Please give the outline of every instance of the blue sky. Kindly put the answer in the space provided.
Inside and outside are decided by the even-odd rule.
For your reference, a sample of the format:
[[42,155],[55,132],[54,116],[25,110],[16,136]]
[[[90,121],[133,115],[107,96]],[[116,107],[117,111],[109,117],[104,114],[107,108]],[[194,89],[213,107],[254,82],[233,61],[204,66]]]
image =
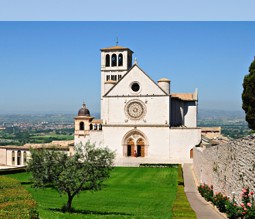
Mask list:
[[255,20],[254,8],[255,4],[254,0],[246,0],[242,1],[238,0],[169,0],[129,0],[127,1],[111,0],[106,1],[98,0],[89,1],[87,0],[8,0],[0,0],[0,20],[59,20],[64,21],[69,20],[97,21],[108,20],[125,20],[129,21],[146,20],[161,20],[196,21],[200,20],[204,21],[213,20],[221,21],[246,20]]
[[199,91],[199,109],[241,110],[241,103],[242,83],[244,75],[248,73],[248,68],[255,56],[255,22],[138,22],[87,22],[0,22],[0,113],[66,112],[76,113],[84,100],[92,113],[99,112],[100,102],[100,48],[111,46],[115,45],[116,35],[119,39],[119,45],[129,48],[135,52],[133,57],[137,57],[138,65],[155,81],[163,77],[171,79],[171,92],[193,92],[196,87]]

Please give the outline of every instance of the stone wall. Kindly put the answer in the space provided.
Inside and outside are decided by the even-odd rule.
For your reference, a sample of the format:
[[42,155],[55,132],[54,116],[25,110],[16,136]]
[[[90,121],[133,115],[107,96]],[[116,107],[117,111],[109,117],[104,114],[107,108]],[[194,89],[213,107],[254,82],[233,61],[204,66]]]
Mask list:
[[230,141],[229,143],[216,146],[212,146],[208,148],[194,148],[193,153],[194,153],[193,164],[194,172],[197,179],[199,183],[205,183],[214,187],[214,192],[220,192],[228,196],[232,197],[232,192],[235,192],[237,201],[241,201],[241,196],[240,196],[242,188],[249,187],[253,191],[255,191],[255,134],[252,135],[248,136],[241,139]]

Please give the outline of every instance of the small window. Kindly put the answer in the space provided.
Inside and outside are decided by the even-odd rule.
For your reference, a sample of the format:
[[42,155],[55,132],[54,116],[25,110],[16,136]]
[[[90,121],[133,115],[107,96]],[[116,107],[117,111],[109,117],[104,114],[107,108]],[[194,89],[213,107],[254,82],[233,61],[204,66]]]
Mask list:
[[93,130],[93,126],[94,125],[90,124],[90,130]]
[[94,130],[97,130],[97,124],[94,124]]
[[118,59],[118,66],[123,66],[123,55],[121,54],[119,54]]
[[110,75],[107,75],[106,77],[106,81],[109,81],[110,79]]
[[80,125],[80,129],[78,130],[84,130],[84,122],[80,122],[79,127]]
[[21,165],[21,152],[22,151],[18,150],[17,155],[17,165]]
[[190,151],[190,158],[193,159],[193,147]]
[[27,155],[25,150],[23,153],[23,164],[25,165],[27,161]]
[[110,66],[110,55],[108,53],[106,56],[106,61],[105,59],[106,62],[105,64],[107,68],[108,67]]
[[117,64],[117,58],[116,54],[113,54],[112,57],[112,61],[111,59],[112,63],[111,62],[112,65],[110,66],[116,66]]
[[111,75],[111,80],[116,81],[117,79],[117,75]]
[[136,82],[131,85],[131,89],[135,92],[138,92],[140,89],[140,85]]
[[15,165],[15,151],[12,151],[12,165]]
[[102,130],[102,124],[99,124],[99,130]]
[[118,75],[118,80],[120,80],[122,76],[120,75]]

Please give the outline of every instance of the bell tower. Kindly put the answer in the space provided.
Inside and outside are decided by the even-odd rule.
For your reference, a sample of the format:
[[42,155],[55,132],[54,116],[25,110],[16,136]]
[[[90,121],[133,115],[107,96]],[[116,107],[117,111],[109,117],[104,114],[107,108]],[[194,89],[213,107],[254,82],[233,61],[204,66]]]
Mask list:
[[123,47],[118,45],[115,46],[101,49],[101,114],[103,111],[103,97],[123,76],[132,66],[132,57],[133,51],[128,48]]
[[106,48],[101,49],[101,99],[105,93],[104,90],[105,82],[111,81],[115,81],[115,82],[119,81],[124,74],[132,67],[132,56],[133,52],[129,48],[125,48],[117,45],[112,47]]
[[95,118],[90,116],[90,112],[86,107],[85,103],[83,103],[82,107],[78,112],[78,116],[77,116],[74,118],[75,122],[75,128],[74,139],[75,145],[81,143],[84,145],[85,145],[88,140],[86,137],[90,134],[91,126],[91,121]]

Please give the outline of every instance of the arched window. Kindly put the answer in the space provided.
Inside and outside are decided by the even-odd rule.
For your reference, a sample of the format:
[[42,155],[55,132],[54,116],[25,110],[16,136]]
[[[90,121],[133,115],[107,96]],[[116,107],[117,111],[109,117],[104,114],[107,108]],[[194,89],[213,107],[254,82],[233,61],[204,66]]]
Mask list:
[[93,126],[94,125],[90,124],[90,130],[93,130]]
[[193,147],[190,151],[190,157],[192,160],[193,156]]
[[117,64],[117,58],[116,54],[113,54],[111,60],[111,66],[116,66]]
[[79,127],[80,125],[80,129],[78,130],[84,130],[84,122],[80,122]]
[[17,165],[21,165],[21,152],[22,151],[18,150],[17,155]]
[[123,66],[123,56],[124,55],[120,54],[118,56],[118,66]]
[[25,165],[27,161],[27,155],[25,150],[23,153],[23,164]]
[[94,124],[94,130],[97,130],[97,124]]
[[102,130],[102,124],[99,124],[99,130]]
[[15,151],[12,151],[12,165],[15,165]]
[[105,64],[107,68],[108,67],[110,66],[110,55],[108,53],[106,56],[106,61],[105,59],[106,62]]

